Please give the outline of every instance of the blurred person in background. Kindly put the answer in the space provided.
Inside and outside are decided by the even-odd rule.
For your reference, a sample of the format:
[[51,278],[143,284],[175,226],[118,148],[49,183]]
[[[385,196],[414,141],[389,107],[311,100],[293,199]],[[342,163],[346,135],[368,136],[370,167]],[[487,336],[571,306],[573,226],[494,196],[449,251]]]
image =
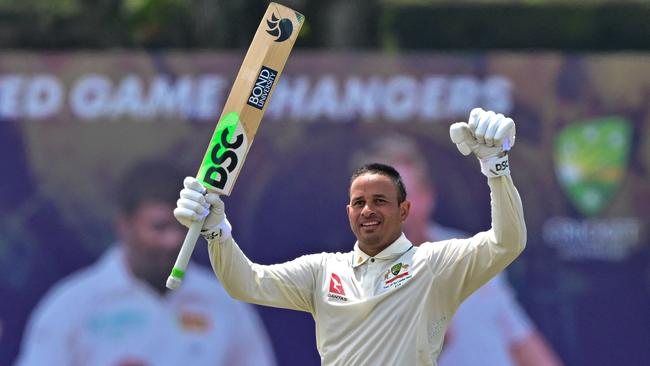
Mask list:
[[29,322],[17,366],[45,365],[275,365],[274,356],[265,329],[252,306],[232,300],[208,270],[196,265],[190,266],[181,289],[171,292],[166,290],[165,282],[187,231],[174,219],[173,212],[177,199],[178,185],[184,176],[169,163],[161,161],[143,161],[132,167],[123,178],[116,196],[119,206],[115,224],[119,242],[109,248],[95,264],[70,276],[55,286],[38,305]]
[[[439,361],[439,366],[482,366],[491,365],[500,366],[517,365],[550,366],[561,365],[560,361],[517,302],[503,271],[485,284],[463,302],[454,315],[445,336],[445,341]],[[353,165],[376,162],[388,164],[396,168],[400,173],[412,203],[410,213],[403,226],[406,235],[415,246],[425,242],[434,242],[457,238],[468,238],[468,234],[456,229],[440,225],[432,220],[436,205],[436,189],[424,155],[419,149],[415,140],[400,134],[394,134],[375,141],[368,147],[357,152],[353,158]]]

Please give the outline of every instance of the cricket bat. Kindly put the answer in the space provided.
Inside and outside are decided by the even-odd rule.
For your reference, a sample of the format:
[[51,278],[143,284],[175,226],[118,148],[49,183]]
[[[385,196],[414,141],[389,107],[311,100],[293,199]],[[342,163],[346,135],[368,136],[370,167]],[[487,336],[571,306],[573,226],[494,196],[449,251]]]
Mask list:
[[[271,95],[278,81],[304,20],[303,15],[285,6],[275,3],[270,3],[249,47],[226,102],[196,177],[208,190],[226,196],[230,195],[252,143]],[[176,289],[181,285],[191,255],[203,225],[203,221],[192,224],[186,236],[174,266],[165,285],[170,289]]]

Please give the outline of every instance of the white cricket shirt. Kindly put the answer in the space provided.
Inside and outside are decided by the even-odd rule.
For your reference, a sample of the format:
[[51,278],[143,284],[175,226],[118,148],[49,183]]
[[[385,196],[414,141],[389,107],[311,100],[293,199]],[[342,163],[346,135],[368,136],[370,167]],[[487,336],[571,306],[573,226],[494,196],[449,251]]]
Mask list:
[[[482,366],[486,365],[513,366],[515,362],[511,355],[511,349],[535,332],[534,326],[524,311],[516,301],[514,293],[507,280],[504,272],[497,275],[463,301],[454,315],[445,336],[445,342],[443,350],[438,360],[439,366]],[[465,238],[469,236],[460,231],[434,224],[430,227],[429,236],[438,240],[444,240],[454,238]]]
[[275,361],[268,338],[261,322],[249,305],[234,301],[223,290],[208,271],[196,265],[189,268],[182,286],[177,290],[162,296],[133,277],[126,268],[121,246],[108,251],[98,262],[86,269],[74,274],[57,285],[37,307],[30,320],[16,366],[69,365],[114,366],[121,365],[161,366],[196,365],[214,366],[252,365],[274,365]]
[[258,304],[310,312],[316,321],[317,345],[323,365],[435,365],[442,346],[445,331],[454,312],[465,298],[512,262],[523,249],[527,237],[520,198],[509,176],[488,178],[492,200],[492,228],[467,239],[428,243],[416,247],[403,235],[375,257],[369,257],[355,245],[353,251],[346,253],[322,253],[303,256],[285,263],[267,266],[255,264],[248,260],[232,239],[220,243],[213,241],[209,243],[212,266],[225,288],[234,298]]

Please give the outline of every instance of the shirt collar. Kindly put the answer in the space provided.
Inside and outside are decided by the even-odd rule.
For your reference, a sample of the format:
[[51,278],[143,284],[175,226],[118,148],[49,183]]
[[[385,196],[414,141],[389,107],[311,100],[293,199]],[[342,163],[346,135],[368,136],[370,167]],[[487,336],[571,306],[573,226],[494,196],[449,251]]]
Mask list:
[[402,233],[399,238],[386,248],[375,256],[372,257],[365,253],[359,248],[358,241],[355,243],[353,253],[353,261],[352,265],[354,269],[355,268],[363,264],[371,258],[375,258],[384,260],[388,260],[396,258],[400,256],[407,251],[413,246],[411,242],[407,239],[405,235]]
[[114,243],[102,256],[100,260],[99,265],[104,276],[111,278],[112,279],[105,284],[109,287],[123,288],[124,287],[130,287],[134,282],[127,268],[124,250],[121,243]]

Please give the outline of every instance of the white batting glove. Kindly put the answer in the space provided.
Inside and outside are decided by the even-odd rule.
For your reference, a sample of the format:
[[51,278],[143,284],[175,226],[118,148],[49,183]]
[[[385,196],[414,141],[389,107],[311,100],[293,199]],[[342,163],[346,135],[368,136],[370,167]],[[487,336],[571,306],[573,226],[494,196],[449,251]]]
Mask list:
[[513,120],[502,115],[491,111],[485,111],[480,108],[475,108],[470,113],[468,122],[459,122],[455,123],[450,126],[450,136],[452,141],[463,155],[468,155],[472,152],[479,159],[482,173],[488,177],[496,177],[510,174],[508,158],[508,151],[513,147],[515,140],[515,125]]
[[201,234],[207,241],[216,240],[222,242],[230,238],[232,228],[225,215],[224,204],[218,194],[207,192],[206,188],[194,177],[186,177],[183,183],[185,188],[180,191],[180,197],[174,210],[174,215],[181,224],[189,228],[192,223],[198,221],[205,219],[204,223],[201,230]]

